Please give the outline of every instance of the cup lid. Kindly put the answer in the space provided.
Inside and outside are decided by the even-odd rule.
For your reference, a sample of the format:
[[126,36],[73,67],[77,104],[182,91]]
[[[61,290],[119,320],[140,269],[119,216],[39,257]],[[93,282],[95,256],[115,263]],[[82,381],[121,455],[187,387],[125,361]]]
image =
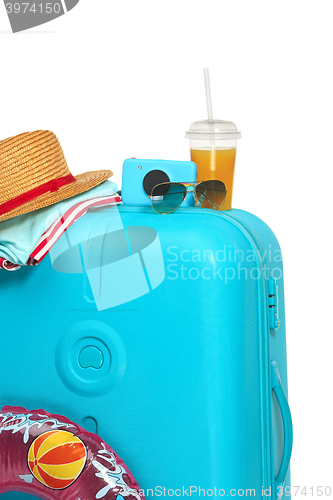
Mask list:
[[241,133],[233,122],[220,120],[213,120],[211,123],[207,120],[203,120],[201,121],[197,121],[192,124],[188,132],[186,132],[185,137],[189,139],[196,139],[205,140],[220,139],[224,140],[237,139],[241,138]]

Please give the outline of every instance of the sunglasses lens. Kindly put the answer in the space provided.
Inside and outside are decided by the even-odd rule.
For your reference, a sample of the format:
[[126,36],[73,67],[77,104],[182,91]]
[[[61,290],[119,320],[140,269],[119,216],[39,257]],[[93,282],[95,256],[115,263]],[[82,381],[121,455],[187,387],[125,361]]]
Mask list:
[[166,214],[170,213],[176,209],[182,203],[186,196],[186,188],[183,184],[175,183],[164,183],[158,185],[154,187],[151,193],[151,200],[154,210],[160,214]]
[[213,208],[218,209],[222,207],[225,201],[226,195],[226,189],[225,185],[222,181],[216,180],[208,180],[201,183],[197,185],[196,190],[196,194],[199,202],[203,208]]

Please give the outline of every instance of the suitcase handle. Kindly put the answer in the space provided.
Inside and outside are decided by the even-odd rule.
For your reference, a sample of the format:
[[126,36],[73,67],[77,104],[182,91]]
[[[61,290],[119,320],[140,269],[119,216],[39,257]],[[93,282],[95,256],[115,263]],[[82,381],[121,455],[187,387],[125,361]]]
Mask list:
[[289,406],[281,381],[278,369],[277,363],[273,360],[271,363],[272,389],[278,402],[282,418],[284,431],[284,448],[280,468],[277,476],[275,482],[279,485],[283,483],[287,474],[290,462],[291,454],[292,453],[293,437],[292,419]]

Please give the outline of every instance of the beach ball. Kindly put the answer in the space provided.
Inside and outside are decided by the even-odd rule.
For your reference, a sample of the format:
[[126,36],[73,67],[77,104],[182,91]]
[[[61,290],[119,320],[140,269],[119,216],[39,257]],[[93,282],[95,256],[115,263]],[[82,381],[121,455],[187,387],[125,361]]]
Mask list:
[[82,440],[67,431],[61,430],[54,430],[43,433],[34,440],[30,446],[27,459],[29,468],[33,476],[41,483],[51,489],[63,489],[69,487],[78,477],[81,473],[85,465],[87,457],[87,453],[86,448]]

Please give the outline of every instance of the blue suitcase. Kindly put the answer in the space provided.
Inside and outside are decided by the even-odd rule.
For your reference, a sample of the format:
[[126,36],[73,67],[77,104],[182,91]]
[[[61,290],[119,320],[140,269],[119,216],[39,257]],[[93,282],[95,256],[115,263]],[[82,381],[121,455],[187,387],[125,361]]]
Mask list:
[[[194,208],[182,208],[166,216],[158,215],[150,208],[121,206],[87,213],[64,234],[39,266],[1,274],[0,287],[2,310],[0,379],[0,404],[36,408],[63,415],[102,437],[125,461],[147,496],[215,497],[228,496],[239,497],[288,498],[289,469],[292,441],[291,417],[287,400],[287,369],[282,260],[279,245],[272,231],[258,218],[239,209],[225,212]],[[3,499],[22,499],[27,495],[13,492],[4,494]]]

